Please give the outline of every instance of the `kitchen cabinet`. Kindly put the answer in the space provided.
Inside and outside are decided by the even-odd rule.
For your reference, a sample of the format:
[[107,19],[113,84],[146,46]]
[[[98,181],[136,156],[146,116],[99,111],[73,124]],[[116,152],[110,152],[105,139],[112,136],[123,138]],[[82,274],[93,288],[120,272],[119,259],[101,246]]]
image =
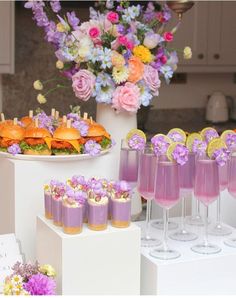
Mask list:
[[14,71],[14,1],[0,1],[0,73],[13,73]]
[[182,23],[176,33],[174,47],[178,49],[182,49],[186,46],[190,46],[193,52],[193,56],[191,60],[184,60],[181,54],[179,55],[180,59],[179,63],[178,72],[236,72],[236,1],[200,1],[195,3],[192,9],[183,15]]

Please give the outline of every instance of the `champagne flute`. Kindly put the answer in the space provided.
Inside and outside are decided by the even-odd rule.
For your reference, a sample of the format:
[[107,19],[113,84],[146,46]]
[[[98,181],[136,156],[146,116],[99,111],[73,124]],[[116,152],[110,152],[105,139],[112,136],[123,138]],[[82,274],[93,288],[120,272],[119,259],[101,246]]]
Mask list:
[[173,259],[180,257],[180,253],[168,247],[167,242],[168,220],[168,210],[177,204],[180,198],[179,175],[179,171],[177,162],[169,161],[166,157],[160,156],[157,161],[156,173],[155,178],[155,183],[154,198],[156,203],[163,208],[164,231],[163,244],[162,248],[155,248],[154,250],[150,251],[150,255],[155,258],[164,260]]
[[180,165],[179,168],[180,193],[182,198],[182,208],[181,225],[180,229],[170,235],[169,237],[174,240],[181,241],[191,241],[197,239],[198,236],[196,234],[189,232],[186,228],[185,220],[186,210],[186,198],[192,193],[194,180],[195,170],[195,154],[193,153],[189,153],[188,156],[188,160],[184,165]]
[[210,159],[206,156],[200,156],[196,161],[196,170],[194,190],[195,195],[198,200],[202,202],[205,207],[205,219],[204,223],[205,229],[205,235],[203,243],[195,245],[191,248],[194,252],[201,254],[212,254],[220,252],[222,250],[218,246],[211,243],[209,243],[208,236],[208,206],[218,198],[219,194],[219,175],[218,166],[215,160]]
[[226,164],[222,166],[219,166],[219,175],[220,191],[219,196],[217,200],[217,219],[216,224],[209,232],[209,234],[217,236],[223,236],[228,235],[232,233],[231,229],[224,225],[221,221],[221,192],[227,189],[228,183],[228,162],[226,162]]
[[144,235],[141,240],[141,245],[145,247],[157,246],[161,244],[161,241],[155,238],[150,236],[150,224],[151,206],[151,202],[154,197],[154,183],[156,164],[157,158],[154,153],[152,147],[150,143],[147,143],[143,151],[144,152],[140,152],[139,162],[138,179],[137,188],[140,195],[147,201],[146,214],[146,224],[145,228]]
[[[229,162],[228,183],[228,191],[235,199],[236,197],[236,151],[235,151],[233,152],[232,153]],[[235,247],[236,249],[236,238],[234,235],[234,237],[227,239],[223,242],[227,245],[231,247]]]

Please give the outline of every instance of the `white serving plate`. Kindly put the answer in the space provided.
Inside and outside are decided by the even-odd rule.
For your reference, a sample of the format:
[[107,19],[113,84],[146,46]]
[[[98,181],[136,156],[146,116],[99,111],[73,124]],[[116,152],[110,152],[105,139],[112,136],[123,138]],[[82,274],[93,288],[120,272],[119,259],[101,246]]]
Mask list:
[[36,161],[56,162],[60,161],[73,161],[82,160],[93,159],[104,155],[110,152],[112,148],[111,146],[111,148],[101,151],[100,155],[92,156],[88,154],[68,155],[58,155],[52,156],[54,155],[49,156],[37,155],[28,155],[20,154],[14,155],[4,152],[0,152],[0,158],[5,158],[17,160]]

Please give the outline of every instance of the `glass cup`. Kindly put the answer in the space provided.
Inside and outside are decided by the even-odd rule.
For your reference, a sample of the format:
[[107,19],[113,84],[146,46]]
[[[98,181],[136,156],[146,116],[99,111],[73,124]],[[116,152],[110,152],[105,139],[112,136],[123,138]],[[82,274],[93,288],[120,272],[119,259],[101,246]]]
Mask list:
[[162,157],[158,158],[155,177],[155,183],[154,198],[156,203],[163,208],[164,231],[163,238],[163,243],[162,247],[153,249],[150,253],[152,257],[163,260],[174,259],[180,257],[180,253],[168,247],[167,242],[168,220],[168,210],[177,204],[180,198],[179,173],[178,164],[174,162],[169,161],[165,156],[160,156]]
[[221,220],[221,192],[227,189],[228,183],[228,162],[223,166],[219,166],[219,175],[220,191],[219,196],[217,200],[217,215],[216,224],[210,229],[209,234],[217,236],[224,236],[228,235],[232,233],[232,230],[228,227],[223,224]]
[[144,234],[141,239],[141,245],[145,247],[157,246],[161,244],[161,241],[155,238],[150,235],[150,226],[151,206],[151,202],[154,197],[154,182],[157,158],[154,153],[151,144],[147,144],[144,150],[140,153],[139,160],[138,180],[137,187],[139,194],[147,201],[146,214],[146,223],[144,231]]
[[194,181],[195,169],[195,154],[191,153],[189,153],[188,157],[188,161],[183,165],[179,167],[179,176],[180,188],[180,192],[182,199],[182,209],[181,224],[180,229],[170,235],[169,237],[174,240],[181,241],[191,241],[196,239],[199,237],[195,234],[190,232],[186,229],[185,219],[186,211],[186,200],[192,192],[193,190]]
[[[228,191],[235,199],[236,197],[236,151],[234,151],[231,155],[229,162],[228,175]],[[228,246],[236,248],[236,236],[233,237],[228,239],[227,239],[223,242]]]
[[215,160],[211,160],[206,156],[202,156],[204,157],[199,157],[196,161],[196,169],[194,190],[195,196],[205,207],[205,219],[204,223],[205,229],[205,235],[203,243],[198,244],[190,248],[195,252],[201,254],[214,254],[220,252],[222,249],[208,241],[208,206],[216,200],[217,200],[220,191],[219,186],[219,175],[218,166]]
[[121,145],[120,159],[119,176],[119,180],[124,180],[128,182],[133,188],[136,186],[138,177],[138,171],[139,155],[139,151],[129,148],[127,144],[126,140],[122,140]]

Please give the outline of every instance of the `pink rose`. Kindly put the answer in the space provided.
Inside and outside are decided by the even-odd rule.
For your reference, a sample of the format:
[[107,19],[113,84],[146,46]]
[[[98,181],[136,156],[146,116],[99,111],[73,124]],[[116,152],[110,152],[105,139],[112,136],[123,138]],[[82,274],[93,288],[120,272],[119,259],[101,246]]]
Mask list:
[[117,23],[119,20],[119,16],[116,12],[112,12],[112,11],[107,14],[107,19],[112,23]]
[[91,27],[89,30],[89,36],[93,39],[97,38],[100,34],[100,31],[98,27]]
[[81,70],[72,76],[72,87],[75,94],[78,98],[84,101],[86,101],[91,97],[92,93],[95,83],[95,76],[90,71],[86,70]]
[[124,110],[130,112],[137,112],[140,106],[140,90],[135,84],[128,82],[123,86],[120,86],[116,88],[115,92],[113,93],[112,106],[114,108],[120,111]]
[[161,83],[161,82],[159,78],[158,70],[149,65],[145,65],[143,79],[146,84],[151,91],[152,91],[153,95],[158,96],[159,94],[158,88],[159,90]]
[[170,32],[166,32],[163,34],[163,38],[164,38],[166,42],[171,42],[173,39],[173,34]]
[[161,59],[162,64],[166,64],[167,60],[168,60],[166,56],[164,55],[160,57],[160,61]]
[[118,41],[121,45],[126,46],[126,45],[128,41],[127,37],[125,36],[119,36],[118,39]]

